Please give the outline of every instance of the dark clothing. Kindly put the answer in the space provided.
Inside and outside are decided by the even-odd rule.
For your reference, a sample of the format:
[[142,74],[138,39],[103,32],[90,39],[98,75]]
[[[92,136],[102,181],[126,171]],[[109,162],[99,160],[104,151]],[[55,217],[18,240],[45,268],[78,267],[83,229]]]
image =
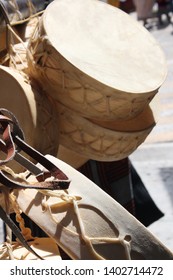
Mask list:
[[119,203],[128,211],[137,218],[140,222],[146,226],[148,226],[163,216],[163,214],[158,208],[155,204],[135,169],[128,158],[119,161],[109,162],[101,162],[90,160],[81,167],[78,170],[87,177],[94,182],[112,197]]

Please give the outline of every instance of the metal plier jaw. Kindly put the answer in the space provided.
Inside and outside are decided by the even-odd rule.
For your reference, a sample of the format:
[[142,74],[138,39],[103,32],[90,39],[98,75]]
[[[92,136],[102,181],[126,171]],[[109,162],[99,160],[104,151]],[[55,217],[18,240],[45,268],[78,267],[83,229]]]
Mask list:
[[[36,180],[34,183],[25,184],[17,182],[11,179],[0,169],[0,182],[4,185],[10,189],[22,189],[33,188],[38,189],[61,190],[68,189],[70,182],[69,178],[61,170],[42,154],[32,147],[25,142],[24,138],[24,134],[22,130],[19,125],[18,121],[14,115],[9,111],[3,108],[0,111],[0,150],[6,154],[6,159],[0,159],[0,166],[7,164],[10,161],[14,160],[16,161],[32,174],[35,176]],[[36,162],[38,163],[36,165],[25,157],[19,153],[22,151]],[[50,178],[50,181],[45,179]]]

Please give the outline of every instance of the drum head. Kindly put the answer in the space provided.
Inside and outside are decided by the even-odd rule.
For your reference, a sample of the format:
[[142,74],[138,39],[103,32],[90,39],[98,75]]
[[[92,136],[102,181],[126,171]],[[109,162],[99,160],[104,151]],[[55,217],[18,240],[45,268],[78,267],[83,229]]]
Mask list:
[[100,1],[90,0],[81,1],[77,0],[61,0],[53,1],[47,8],[43,17],[43,23],[48,39],[55,49],[67,60],[73,65],[87,75],[109,87],[128,93],[143,93],[152,92],[158,89],[164,81],[166,74],[166,67],[165,58],[159,45],[149,32],[136,21],[120,9],[113,7]]

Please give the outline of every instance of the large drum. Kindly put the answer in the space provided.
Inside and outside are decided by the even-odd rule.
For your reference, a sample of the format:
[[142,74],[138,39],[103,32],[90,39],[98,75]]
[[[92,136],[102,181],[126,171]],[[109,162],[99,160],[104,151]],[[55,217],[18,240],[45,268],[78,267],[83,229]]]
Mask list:
[[65,191],[43,191],[29,190],[13,191],[16,197],[16,201],[22,211],[27,215],[52,238],[56,241],[59,246],[64,250],[69,257],[75,260],[81,259],[84,260],[100,260],[104,259],[111,260],[125,260],[129,259],[150,260],[173,259],[173,254],[154,236],[138,221],[113,199],[97,186],[83,175],[67,164],[62,161],[51,156],[47,156],[51,161],[62,169],[71,181],[69,189]]
[[[139,145],[143,143],[157,122],[157,118],[156,107],[158,111],[158,101],[156,97],[152,101],[150,106],[146,106],[145,110],[133,119],[125,120],[119,120],[107,121],[88,119],[81,116],[74,111],[61,104],[60,102],[56,102],[57,113],[59,118],[59,143],[68,149],[70,149],[84,158],[102,161],[109,161],[120,160],[127,157],[135,151]],[[61,158],[64,159],[63,153]]]
[[[39,150],[42,154],[47,154],[47,153],[56,155],[58,151],[59,139],[59,133],[57,121],[57,115],[53,105],[49,99],[45,96],[41,94],[39,90],[29,83],[26,77],[16,70],[4,66],[0,66],[0,106],[12,112],[17,118],[24,132],[25,138],[28,144]],[[22,171],[22,167],[17,164],[13,161],[11,167],[17,172]]]
[[46,93],[69,108],[88,118],[109,120],[114,119],[129,119],[138,115],[153,98],[164,81],[166,74],[166,65],[165,58],[162,51],[156,41],[148,31],[127,14],[119,9],[100,1],[92,0],[81,1],[77,0],[59,0],[51,3],[45,11],[33,37],[31,39],[28,46],[29,76],[40,83]]

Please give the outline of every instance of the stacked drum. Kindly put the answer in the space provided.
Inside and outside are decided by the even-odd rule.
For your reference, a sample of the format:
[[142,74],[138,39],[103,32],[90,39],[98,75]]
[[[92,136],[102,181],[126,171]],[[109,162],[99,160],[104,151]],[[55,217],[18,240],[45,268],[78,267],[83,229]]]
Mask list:
[[[82,162],[91,159],[102,161],[115,161],[128,157],[146,138],[156,124],[156,113],[157,109],[156,95],[166,76],[166,64],[164,55],[156,41],[147,31],[128,15],[119,9],[100,1],[94,0],[56,0],[51,2],[41,16],[31,17],[25,29],[25,38],[30,38],[25,41],[20,40],[19,36],[12,31],[12,27],[7,23],[8,31],[12,33],[19,42],[15,46],[11,40],[8,45],[8,56],[2,59],[7,63],[0,67],[0,84],[1,106],[11,111],[17,117],[26,137],[26,142],[39,151],[56,166],[61,168],[70,180],[69,190],[38,190],[34,188],[28,189],[12,190],[13,209],[19,221],[21,211],[25,214],[49,236],[48,240],[34,238],[31,245],[42,254],[45,259],[55,255],[60,259],[56,244],[72,259],[110,259],[146,259],[173,259],[173,254],[134,217],[112,198],[94,183],[69,165],[69,155],[73,155],[73,160]],[[9,252],[4,245],[0,247],[0,259],[10,258]],[[22,252],[16,252],[16,259],[27,259],[28,255],[23,253],[23,245]],[[36,178],[28,173],[25,182],[33,182]],[[17,241],[14,245],[14,251],[21,248]],[[31,4],[38,1],[26,1]],[[25,230],[23,220],[21,228]],[[7,1],[15,4],[17,1]],[[59,143],[64,149],[59,149]]]
[[155,124],[155,113],[151,107],[151,102],[166,77],[166,65],[163,53],[156,41],[148,32],[128,15],[119,9],[100,1],[91,0],[81,1],[59,0],[51,3],[47,8],[38,24],[34,34],[28,45],[28,69],[30,78],[38,82],[44,93],[50,97],[56,105],[60,123],[60,144],[88,158],[103,161],[119,160],[128,156],[145,140]]

